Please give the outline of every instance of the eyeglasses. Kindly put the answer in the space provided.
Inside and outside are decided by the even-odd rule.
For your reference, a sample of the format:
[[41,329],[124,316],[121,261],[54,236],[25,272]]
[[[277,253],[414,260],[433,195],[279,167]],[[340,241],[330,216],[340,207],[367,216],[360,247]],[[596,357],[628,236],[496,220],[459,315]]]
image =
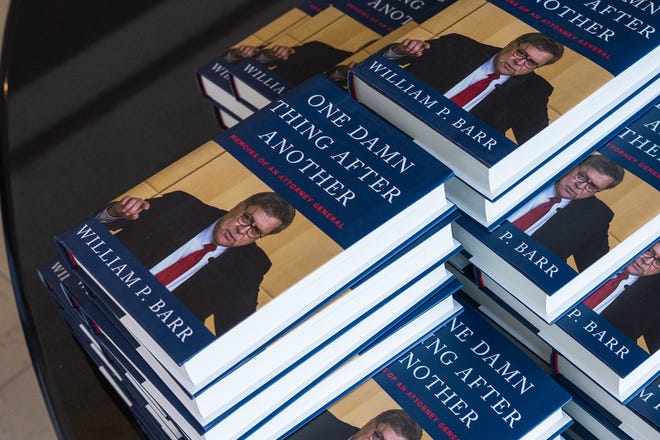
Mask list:
[[243,212],[237,219],[239,225],[244,226],[249,226],[249,227],[244,234],[248,237],[252,239],[258,239],[263,237],[262,231],[255,225],[253,216],[247,212]]
[[657,255],[653,249],[648,249],[648,250],[641,254],[642,259],[647,262],[645,263],[651,265],[656,269],[660,269],[660,259]]
[[535,69],[540,67],[541,65],[531,58],[529,56],[527,52],[522,49],[518,48],[513,53],[513,57],[517,60],[524,60],[523,66],[529,69]]
[[602,189],[592,182],[587,174],[578,169],[574,177],[575,180],[579,183],[584,184],[583,187],[585,191],[592,193],[596,193],[602,191]]
[[376,430],[372,431],[368,439],[369,440],[385,440],[385,438],[384,436],[379,430],[375,429]]

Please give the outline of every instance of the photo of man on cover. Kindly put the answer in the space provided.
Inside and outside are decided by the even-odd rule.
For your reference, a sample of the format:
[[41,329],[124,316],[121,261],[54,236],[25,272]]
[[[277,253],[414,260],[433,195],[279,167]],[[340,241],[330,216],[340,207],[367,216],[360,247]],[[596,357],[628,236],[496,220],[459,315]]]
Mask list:
[[619,271],[614,274],[584,300],[583,304],[590,308],[596,313],[600,315],[646,351],[651,354],[655,353],[660,347],[660,326],[658,326],[658,311],[660,307],[660,240],[656,242],[645,250]]
[[383,56],[395,62],[455,103],[504,135],[510,129],[517,143],[522,144],[549,125],[548,102],[554,86],[535,72],[560,60],[564,53],[564,47],[552,38],[537,32],[518,35],[502,48],[481,43],[465,35],[454,33],[427,40],[420,40],[408,38],[387,47],[381,52]]
[[219,336],[255,311],[260,284],[271,265],[270,259],[256,242],[270,235],[279,233],[288,227],[294,219],[295,209],[275,192],[263,192],[251,195],[227,211],[207,204],[185,191],[175,191],[147,200],[130,195],[110,204],[95,217],[112,230],[119,230],[117,236],[124,246],[150,270],[152,274],[203,322],[209,317],[213,317],[215,335]]
[[571,256],[578,271],[583,271],[609,251],[609,228],[614,216],[612,209],[595,195],[614,189],[624,180],[624,168],[601,154],[593,154],[574,167],[552,184],[543,189],[533,198],[522,206],[507,219],[516,227],[539,242],[558,257],[566,261]]

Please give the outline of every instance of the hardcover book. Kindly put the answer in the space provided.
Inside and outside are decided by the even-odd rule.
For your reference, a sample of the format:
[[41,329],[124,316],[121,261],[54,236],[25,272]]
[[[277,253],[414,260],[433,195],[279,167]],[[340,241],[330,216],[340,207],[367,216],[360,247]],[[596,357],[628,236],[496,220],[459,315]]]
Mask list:
[[238,117],[225,108],[219,105],[214,105],[213,108],[214,114],[219,126],[223,129],[227,129],[232,127],[242,120],[242,119]]
[[[282,438],[282,434],[297,429],[289,438],[298,440],[320,438],[333,427],[354,436],[388,428],[380,422],[379,414],[389,414],[393,411],[415,431],[424,431],[424,438],[451,438],[544,439],[553,438],[570,424],[570,420],[561,409],[571,398],[552,378],[469,306],[464,304],[464,311],[385,367],[371,381],[347,394],[337,391],[335,395],[342,398],[325,412],[315,404],[315,394],[322,389],[314,387],[257,429],[253,438]],[[296,413],[308,420],[317,415],[301,428],[281,421]]]
[[409,28],[453,4],[456,0],[439,2],[434,1],[395,2],[342,0],[335,3],[300,26],[283,33],[269,42],[255,57],[245,59],[231,66],[230,71],[231,82],[236,97],[260,108],[277,99],[305,80],[316,74],[326,74],[339,83],[345,84],[346,72],[340,66],[360,58],[359,53],[372,53],[400,36],[399,30]]
[[450,166],[460,178],[491,201],[550,158],[660,72],[658,37],[655,31],[660,23],[650,4],[617,1],[616,6],[594,2],[567,5],[557,1],[510,0],[491,0],[448,28],[438,28],[431,18],[408,36],[361,62],[349,72],[349,86],[354,96],[405,132]]
[[[660,379],[657,379],[633,398],[629,403],[625,405],[615,400],[601,389],[590,379],[577,369],[573,375],[578,383],[574,383],[562,374],[561,366],[557,380],[572,394],[575,405],[566,409],[574,419],[578,419],[583,426],[589,426],[591,432],[596,434],[600,431],[604,431],[604,435],[598,435],[597,438],[606,438],[631,439],[644,439],[657,437],[660,433],[658,426],[657,408],[658,402],[657,392]],[[642,417],[634,411],[633,406],[641,406],[646,410],[645,414],[651,415],[650,420]],[[580,388],[580,384],[585,384],[584,388]]]
[[[452,172],[401,133],[353,101],[341,88],[318,76],[203,147],[199,155],[185,159],[146,181],[124,198],[56,238],[79,275],[125,313],[120,319],[190,393],[195,393],[310,314],[322,304],[360,280],[453,206],[445,200],[443,185]],[[179,258],[197,248],[212,252],[173,276]],[[148,200],[134,195],[159,193],[163,195]],[[257,308],[259,290],[268,304]],[[202,324],[211,315],[211,331]],[[112,236],[108,228],[120,231]]]
[[489,230],[493,229],[514,212],[516,207],[536,196],[549,182],[557,180],[577,163],[625,130],[627,124],[633,122],[655,105],[660,91],[660,79],[656,79],[633,95],[586,133],[578,137],[565,148],[523,179],[512,186],[494,200],[489,200],[473,188],[460,179],[455,177],[449,180],[446,185],[447,197],[466,215]]
[[516,298],[547,322],[554,322],[597,286],[604,276],[611,273],[654,243],[660,235],[660,199],[656,145],[660,143],[660,137],[657,128],[660,123],[660,108],[656,98],[640,115],[618,129],[614,135],[601,144],[598,150],[567,169],[551,183],[547,183],[530,199],[518,206],[508,218],[491,232],[466,216],[460,217],[454,225],[454,234],[472,256],[473,262],[492,277]]

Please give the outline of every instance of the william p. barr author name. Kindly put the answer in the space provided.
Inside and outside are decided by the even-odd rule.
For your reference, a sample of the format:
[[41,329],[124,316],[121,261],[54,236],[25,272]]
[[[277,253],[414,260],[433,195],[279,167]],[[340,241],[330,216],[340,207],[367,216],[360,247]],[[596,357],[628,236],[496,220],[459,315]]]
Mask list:
[[83,224],[75,235],[81,242],[99,261],[103,267],[121,283],[121,292],[129,292],[128,298],[137,299],[138,304],[145,303],[145,310],[154,315],[181,343],[185,343],[187,339],[193,335],[194,331],[162,297],[151,298],[154,291],[151,284],[164,288],[155,278],[147,279],[139,274],[123,260],[121,256],[111,247],[87,224]]
[[376,59],[367,67],[400,92],[408,97],[423,110],[430,112],[441,131],[450,130],[467,137],[489,151],[497,147],[498,140],[485,132],[475,124],[468,121],[464,116],[468,113],[455,106],[446,106],[451,102],[440,94],[431,96],[408,78],[404,77],[378,61]]

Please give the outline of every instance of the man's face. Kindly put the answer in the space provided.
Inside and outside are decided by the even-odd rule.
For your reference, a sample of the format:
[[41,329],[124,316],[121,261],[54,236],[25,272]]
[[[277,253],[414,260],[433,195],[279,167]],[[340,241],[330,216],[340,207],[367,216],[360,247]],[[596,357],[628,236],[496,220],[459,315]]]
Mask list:
[[574,168],[555,183],[555,188],[558,196],[564,199],[578,200],[593,196],[594,194],[607,188],[614,180],[613,178],[600,172],[588,165],[581,165]]
[[660,242],[658,242],[645,252],[641,254],[624,269],[625,272],[631,275],[642,276],[648,276],[660,273],[660,267],[658,267],[659,261],[655,261],[656,258],[660,258]]
[[281,221],[277,218],[270,215],[259,206],[255,205],[246,207],[239,205],[232,209],[219,220],[214,228],[213,235],[215,244],[227,247],[234,247],[243,246],[255,242],[256,240],[269,234],[276,228],[281,225]]
[[552,54],[540,50],[528,43],[519,44],[512,42],[507,45],[495,56],[494,63],[494,71],[503,75],[515,76],[527,74],[542,66],[554,57]]
[[396,433],[392,427],[384,423],[375,426],[371,424],[366,425],[350,438],[353,440],[409,440],[406,438]]

